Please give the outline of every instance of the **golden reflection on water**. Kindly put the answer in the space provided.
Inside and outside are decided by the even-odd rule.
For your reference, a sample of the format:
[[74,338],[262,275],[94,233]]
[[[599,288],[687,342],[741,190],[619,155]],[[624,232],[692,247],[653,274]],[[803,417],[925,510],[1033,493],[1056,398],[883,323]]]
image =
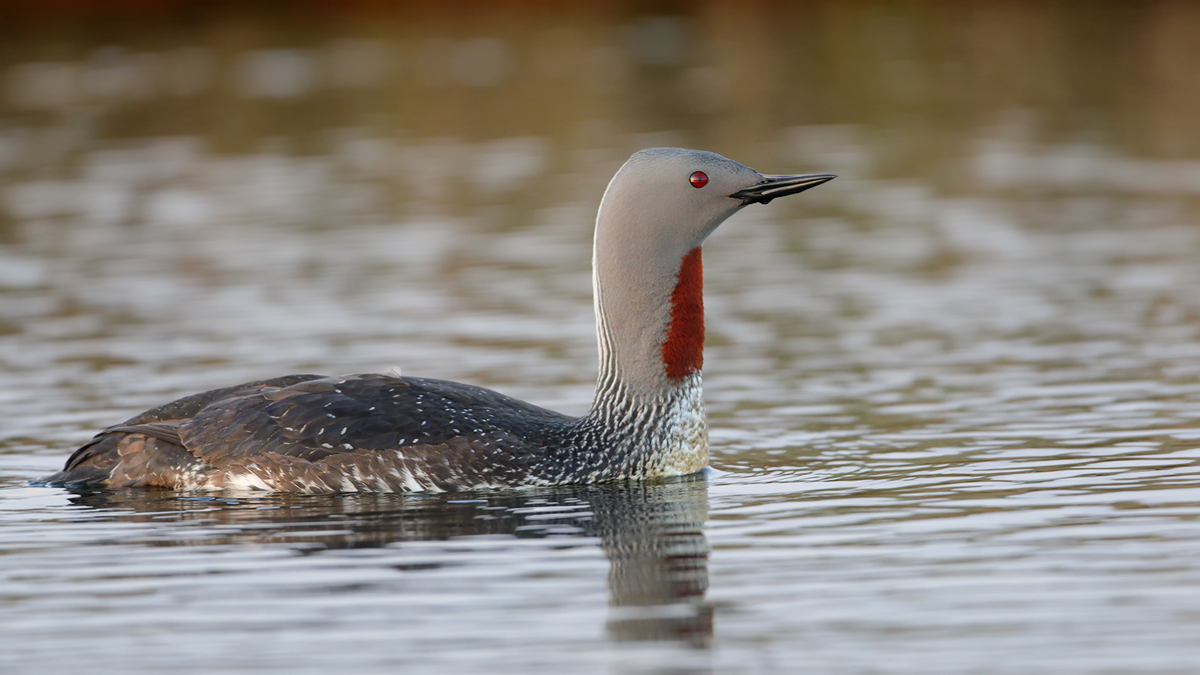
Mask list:
[[[136,194],[187,177],[205,187],[240,182],[238,157],[254,158],[288,185],[263,215],[306,220],[322,226],[349,216],[373,218],[502,203],[522,210],[590,198],[597,184],[630,151],[652,144],[673,143],[710,148],[753,164],[785,170],[817,167],[857,179],[916,179],[941,192],[1117,189],[1122,192],[1195,196],[1200,187],[1195,161],[1200,154],[1200,135],[1192,121],[1200,105],[1200,86],[1195,79],[1200,10],[1188,2],[1096,3],[1075,7],[1029,3],[977,3],[932,7],[860,2],[747,7],[712,1],[679,13],[658,13],[633,5],[473,6],[468,17],[416,7],[341,9],[329,6],[282,15],[270,6],[189,11],[169,7],[134,19],[118,10],[95,9],[76,18],[19,10],[3,31],[0,166],[17,185],[6,201],[9,223],[77,215],[123,222],[154,217],[138,211]],[[107,178],[93,204],[61,204],[61,193],[26,195],[22,179],[74,180]]]

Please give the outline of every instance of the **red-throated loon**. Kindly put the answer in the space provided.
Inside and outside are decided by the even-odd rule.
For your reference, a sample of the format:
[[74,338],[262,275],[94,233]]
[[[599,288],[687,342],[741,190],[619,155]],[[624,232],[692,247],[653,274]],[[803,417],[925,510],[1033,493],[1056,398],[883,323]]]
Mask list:
[[44,484],[105,488],[152,486],[177,489],[252,489],[316,493],[434,491],[589,483],[681,475],[704,470],[708,461],[707,425],[700,386],[704,335],[701,245],[720,223],[745,206],[800,192],[834,179],[833,175],[766,175],[711,152],[657,147],[635,153],[612,178],[598,210],[593,249],[593,283],[600,361],[598,384],[589,413],[574,418],[471,385],[383,373],[336,377],[293,375],[187,396],[104,430],[70,457],[62,471],[37,481]]

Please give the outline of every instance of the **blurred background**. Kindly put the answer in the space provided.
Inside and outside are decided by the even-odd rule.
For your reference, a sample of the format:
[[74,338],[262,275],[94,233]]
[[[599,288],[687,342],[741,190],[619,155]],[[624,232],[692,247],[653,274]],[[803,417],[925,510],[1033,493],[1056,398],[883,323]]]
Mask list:
[[[548,308],[560,298],[582,325],[588,324],[587,242],[595,207],[610,175],[631,152],[649,145],[675,145],[711,149],[768,172],[835,172],[842,178],[823,189],[750,216],[777,225],[731,234],[759,264],[920,273],[947,281],[973,262],[1017,259],[1015,283],[1026,283],[1027,268],[1134,255],[1154,264],[1195,248],[1200,161],[1200,6],[1186,2],[456,2],[206,2],[63,0],[0,5],[0,329],[5,333],[108,330],[140,320],[234,333],[272,329],[263,314],[284,303],[279,321],[363,322],[325,306],[361,302],[366,313],[392,316],[417,310]],[[1181,281],[1148,265],[1098,270],[1084,282],[1091,295],[1111,294],[1126,275],[1140,291],[1176,288]],[[1168,293],[1136,311],[1196,316],[1191,296]],[[997,291],[997,305],[1015,304],[1006,329],[1046,317]],[[915,330],[959,309],[937,300],[905,326]],[[435,286],[458,288],[452,298],[398,299],[435,277]],[[179,330],[140,358],[179,360]],[[891,301],[859,294],[839,316],[850,319]],[[490,290],[486,270],[515,267],[523,277]],[[364,366],[325,349],[313,366]],[[762,292],[752,302],[760,309],[797,302]],[[829,276],[782,293],[820,295]],[[592,349],[590,327],[568,333],[583,353]],[[712,282],[746,290],[754,280],[717,275]],[[1066,280],[1052,273],[1043,285],[1060,293]],[[495,339],[504,326],[486,326],[478,337]],[[1038,240],[1068,231],[1084,239]]]
[[64,0],[44,3],[4,3],[0,33],[0,166],[4,179],[2,232],[12,241],[70,222],[79,228],[211,225],[253,220],[326,228],[431,214],[479,216],[490,227],[521,228],[541,209],[581,201],[595,203],[597,188],[630,152],[655,143],[711,148],[766,170],[816,169],[841,173],[858,198],[839,207],[842,215],[866,218],[897,208],[879,197],[888,188],[907,188],[911,210],[943,197],[988,195],[1019,199],[1097,195],[1193,198],[1200,189],[1200,138],[1195,121],[1200,102],[1200,8],[1188,2],[755,2],[647,3],[523,2],[427,4],[397,2],[204,2]]

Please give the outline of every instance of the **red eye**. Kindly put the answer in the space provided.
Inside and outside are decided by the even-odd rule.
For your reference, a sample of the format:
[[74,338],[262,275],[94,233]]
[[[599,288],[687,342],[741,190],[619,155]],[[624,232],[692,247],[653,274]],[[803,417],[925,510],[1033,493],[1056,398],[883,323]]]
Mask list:
[[696,171],[690,175],[690,182],[693,187],[698,188],[702,188],[707,184],[709,179],[706,173],[702,171]]

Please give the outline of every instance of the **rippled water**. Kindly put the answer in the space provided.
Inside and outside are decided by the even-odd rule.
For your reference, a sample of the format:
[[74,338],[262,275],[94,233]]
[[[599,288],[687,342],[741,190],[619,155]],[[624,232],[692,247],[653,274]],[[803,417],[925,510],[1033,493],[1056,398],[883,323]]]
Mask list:
[[[82,57],[44,56],[31,37],[4,55],[9,77],[0,130],[0,670],[6,672],[519,672],[1194,673],[1200,666],[1200,148],[1183,120],[1200,110],[1194,81],[1165,97],[1106,97],[1058,60],[1049,44],[1117,79],[1114,89],[1175,81],[1194,43],[1186,10],[1148,2],[1137,23],[1114,9],[1075,34],[1070,15],[990,8],[950,33],[995,36],[977,53],[942,62],[916,48],[933,19],[886,12],[790,14],[778,21],[818,37],[871,36],[864,63],[831,47],[804,51],[844,82],[792,72],[797,90],[823,84],[857,103],[813,116],[788,103],[750,132],[727,125],[763,82],[721,75],[710,54],[799,53],[784,36],[717,28],[723,9],[686,17],[552,17],[470,38],[414,22],[433,37],[338,41],[355,30],[333,26],[320,44],[224,16],[213,31],[299,45],[290,51],[191,37],[148,61],[136,36],[115,50],[74,36]],[[707,146],[770,171],[835,171],[841,179],[792,200],[743,211],[706,246],[706,391],[714,456],[708,476],[659,484],[458,495],[311,496],[142,492],[80,494],[31,486],[99,428],[182,394],[285,373],[385,370],[472,382],[574,414],[586,410],[596,369],[589,276],[591,219],[608,176],[631,149],[660,142]],[[324,58],[370,64],[381,55],[449,68],[462,82],[425,82],[445,120],[400,95],[406,133],[376,126],[382,80],[275,79],[261,73],[302,73]],[[62,82],[126,82],[112,73],[190,65],[207,74],[191,90],[149,94],[125,108]],[[551,101],[563,81],[549,65],[524,79],[525,45],[612,67],[600,94],[563,90],[559,107],[521,116],[513,100]],[[677,83],[706,92],[681,112],[654,96]],[[1110,69],[1089,37],[1121,33],[1112,58],[1147,70]],[[894,99],[865,101],[876,67],[904,89]],[[942,105],[985,108],[978,121],[941,124]],[[355,92],[345,111],[325,110],[324,86]],[[463,113],[482,101],[496,110],[495,128]],[[493,58],[491,69],[462,70],[463,54]],[[217,93],[227,67],[241,88]],[[936,79],[961,67],[978,78]],[[672,38],[693,46],[672,57]]]

